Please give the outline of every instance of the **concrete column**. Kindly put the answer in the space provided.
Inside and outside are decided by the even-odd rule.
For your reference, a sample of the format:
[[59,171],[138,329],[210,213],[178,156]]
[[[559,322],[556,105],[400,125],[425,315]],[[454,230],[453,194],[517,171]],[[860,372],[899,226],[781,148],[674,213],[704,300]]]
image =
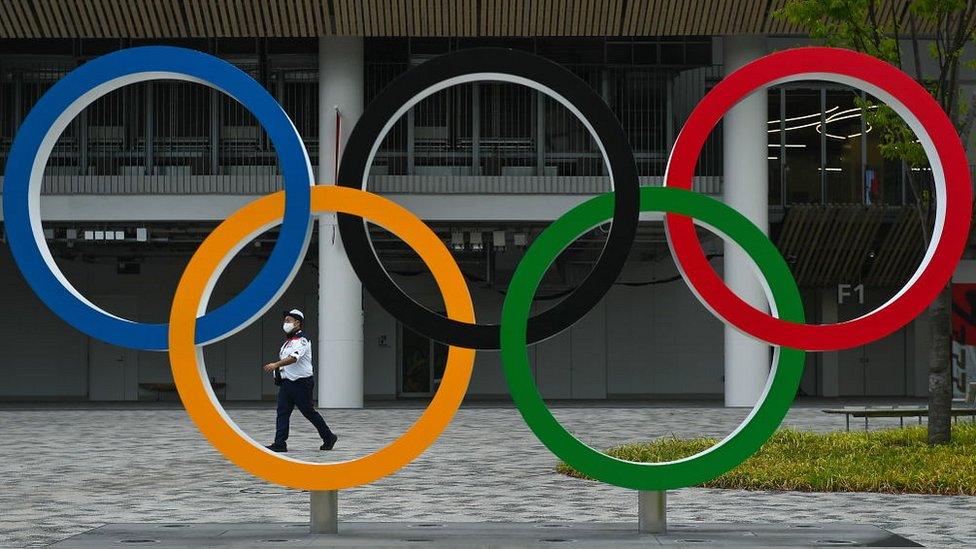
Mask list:
[[[318,406],[325,408],[362,408],[364,390],[362,285],[350,265],[338,231],[336,215],[331,213],[319,215],[319,299],[318,392]],[[363,110],[364,92],[363,63],[363,39],[357,37],[319,38],[319,167],[317,184],[334,184],[338,160],[336,156],[336,127],[338,118],[340,126],[339,153]]]
[[[767,119],[767,97],[765,88],[744,99],[725,114],[723,130],[724,176],[724,201],[752,221],[763,231],[768,233],[768,176],[766,123]],[[727,407],[752,406],[757,402],[768,377],[770,362],[769,346],[742,334],[734,328],[725,327],[725,403]],[[766,307],[766,300],[752,263],[738,247],[726,245],[725,249],[724,266],[725,281],[734,292],[750,304],[762,308]],[[723,59],[726,75],[766,53],[766,37],[744,36],[725,36],[723,40]]]

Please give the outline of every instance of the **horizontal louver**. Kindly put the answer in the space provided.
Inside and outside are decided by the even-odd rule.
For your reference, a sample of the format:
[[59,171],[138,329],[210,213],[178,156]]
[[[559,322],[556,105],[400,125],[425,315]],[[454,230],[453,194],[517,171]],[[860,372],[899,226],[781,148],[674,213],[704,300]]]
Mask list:
[[[740,34],[802,34],[801,30],[772,14],[789,0],[426,0],[3,0],[0,4],[0,38],[80,37],[85,38],[114,37],[154,38],[169,37],[307,37],[335,35],[379,36],[674,36]],[[896,16],[905,20],[907,0],[885,1],[878,17],[885,21]],[[920,33],[932,30],[921,26]]]

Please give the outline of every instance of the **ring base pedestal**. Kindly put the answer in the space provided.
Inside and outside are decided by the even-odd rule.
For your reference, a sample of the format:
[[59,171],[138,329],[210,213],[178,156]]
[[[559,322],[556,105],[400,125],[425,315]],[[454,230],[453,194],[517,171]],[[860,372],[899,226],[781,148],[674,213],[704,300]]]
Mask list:
[[638,532],[642,534],[662,534],[667,532],[667,522],[666,503],[667,495],[666,491],[644,491],[642,490],[638,492]]
[[338,534],[338,491],[334,490],[328,490],[326,491],[310,491],[310,533],[315,534]]
[[430,546],[465,548],[497,547],[535,549],[557,546],[576,547],[612,547],[616,549],[645,549],[650,546],[684,547],[688,545],[761,548],[846,546],[895,547],[922,547],[907,539],[874,526],[826,522],[799,524],[777,523],[672,524],[666,534],[641,534],[635,530],[633,522],[607,523],[522,523],[514,522],[419,523],[343,522],[341,534],[308,534],[306,523],[235,523],[175,523],[108,524],[54,543],[54,547],[89,549],[93,547],[121,547],[139,540],[156,542],[167,547],[197,547],[237,549],[244,547],[280,548],[285,549],[310,546],[327,548],[374,547],[413,549]]

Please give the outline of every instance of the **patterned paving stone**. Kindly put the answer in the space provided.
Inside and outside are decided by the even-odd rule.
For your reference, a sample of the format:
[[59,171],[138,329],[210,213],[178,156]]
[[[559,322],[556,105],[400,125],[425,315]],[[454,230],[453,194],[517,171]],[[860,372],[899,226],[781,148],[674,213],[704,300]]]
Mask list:
[[[169,407],[84,408],[0,409],[0,460],[7,472],[0,496],[0,546],[44,545],[107,523],[156,522],[300,522],[308,520],[308,494],[274,487],[235,468],[205,442],[182,409]],[[636,496],[632,491],[564,477],[553,472],[557,460],[539,443],[511,406],[464,406],[434,447],[401,471],[369,486],[341,492],[340,520],[372,521],[613,522],[636,521]],[[876,525],[935,548],[976,544],[976,497],[833,493],[753,492],[690,488],[669,493],[669,518],[672,523],[750,522],[799,523],[845,522]],[[732,430],[748,411],[709,406],[558,406],[553,412],[567,427],[591,445],[602,448],[625,442],[668,436],[721,436]],[[303,459],[341,461],[376,449],[394,440],[421,412],[420,407],[400,407],[326,411],[326,419],[342,439],[333,453],[320,452],[313,428],[298,414],[294,414],[290,456]],[[274,429],[273,407],[230,408],[229,415],[258,442],[269,443]],[[795,406],[785,425],[820,432],[843,428],[843,419],[825,416],[815,406]],[[897,426],[897,421],[874,420],[871,427]]]

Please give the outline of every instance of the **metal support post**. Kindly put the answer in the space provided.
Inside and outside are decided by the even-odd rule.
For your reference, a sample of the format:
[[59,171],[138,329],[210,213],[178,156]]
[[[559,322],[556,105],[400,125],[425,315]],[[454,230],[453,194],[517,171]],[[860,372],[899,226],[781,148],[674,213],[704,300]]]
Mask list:
[[545,95],[541,92],[535,91],[536,101],[536,128],[536,175],[541,177],[545,175],[545,114]]
[[155,110],[154,91],[155,87],[152,82],[147,82],[145,89],[145,145],[144,149],[145,159],[145,167],[144,171],[145,175],[154,175],[154,143],[155,131],[154,127],[155,119]]
[[406,136],[406,175],[415,175],[415,112],[414,108],[410,108],[406,114],[407,121]]
[[210,89],[210,107],[209,118],[210,122],[209,133],[210,157],[210,175],[219,175],[220,170],[219,167],[220,126],[221,122],[220,103],[219,91],[215,89]]
[[313,534],[338,534],[338,491],[334,490],[325,490],[323,491],[310,491],[310,532]]
[[481,153],[480,149],[481,127],[480,86],[480,82],[471,83],[472,89],[471,99],[472,103],[472,133],[471,142],[472,146],[471,153],[472,157],[471,164],[471,175],[481,175]]
[[661,534],[667,532],[666,495],[666,491],[648,491],[642,490],[638,492],[638,532],[642,534]]

